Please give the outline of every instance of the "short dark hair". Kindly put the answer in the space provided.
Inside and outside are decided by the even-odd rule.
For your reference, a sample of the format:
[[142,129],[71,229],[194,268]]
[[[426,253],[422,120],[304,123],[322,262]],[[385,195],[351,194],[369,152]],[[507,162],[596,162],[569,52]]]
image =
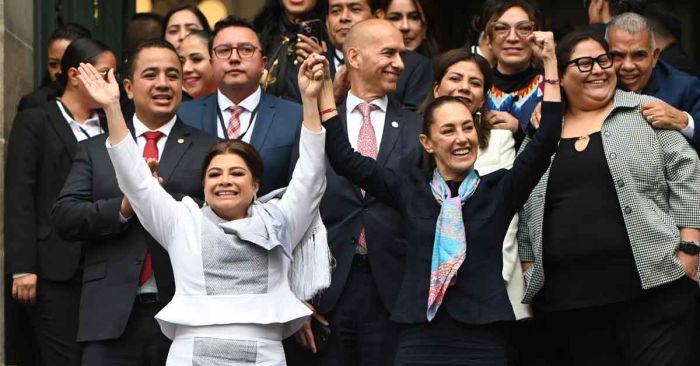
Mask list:
[[219,155],[230,154],[236,155],[243,159],[251,173],[253,180],[261,187],[263,183],[263,165],[261,156],[253,146],[241,140],[225,140],[213,144],[208,150],[203,160],[201,172],[201,181],[203,182],[206,176],[206,172],[213,158]]
[[[430,129],[435,121],[435,113],[438,108],[451,103],[457,103],[463,106],[468,110],[467,106],[463,101],[456,97],[452,96],[440,96],[431,101],[426,107],[423,115],[422,134],[423,134],[430,138],[431,134]],[[435,169],[435,161],[433,156],[424,152],[424,166],[430,170]],[[484,133],[483,129],[478,127],[481,123],[477,121],[477,117],[473,115],[475,128],[479,142],[479,147],[486,148],[481,146],[482,137],[480,136]]]
[[210,31],[211,29],[207,20],[205,16],[196,6],[187,4],[183,4],[175,7],[170,10],[163,18],[162,27],[161,38],[164,38],[168,25],[170,18],[176,13],[182,11],[188,11],[194,14],[200,23],[203,29]]
[[177,59],[180,60],[179,55],[173,45],[168,42],[161,39],[150,39],[152,40],[147,40],[139,44],[133,51],[127,61],[125,67],[127,74],[123,76],[128,79],[133,81],[133,78],[135,70],[135,65],[141,52],[147,49],[154,48],[158,48],[167,49],[174,53]]
[[124,30],[123,51],[126,55],[126,59],[128,56],[136,46],[146,40],[161,37],[161,33],[163,21],[163,17],[161,15],[154,13],[135,13],[128,22]]
[[73,41],[80,38],[91,38],[91,32],[86,28],[79,24],[75,23],[67,23],[57,27],[52,33],[49,38],[47,43],[49,46],[54,42],[58,40],[64,39],[69,41]]
[[525,0],[501,0],[499,1],[486,1],[483,6],[483,10],[481,20],[484,30],[487,34],[489,33],[488,26],[489,23],[499,18],[508,10],[515,7],[519,7],[527,14],[529,19],[535,22],[536,29],[542,29],[542,19],[540,11],[536,6]]
[[645,9],[649,2],[648,0],[610,0],[609,5],[611,14],[613,17],[627,12],[634,12],[639,14],[643,13]]
[[61,72],[57,75],[57,79],[60,89],[64,90],[67,84],[68,79],[67,72],[70,68],[78,68],[81,63],[89,63],[94,65],[99,55],[103,54],[105,52],[115,53],[110,48],[100,41],[89,38],[80,38],[71,42],[66,49],[61,61]]
[[218,21],[215,25],[214,30],[209,42],[209,49],[210,55],[212,52],[213,44],[214,40],[220,31],[226,28],[231,27],[238,27],[247,28],[253,31],[260,42],[260,36],[257,30],[253,24],[249,20],[231,15],[225,18]]
[[[373,13],[377,10],[379,9],[379,0],[364,0],[370,8],[371,12]],[[329,0],[318,0],[321,1],[325,1],[326,3],[326,7],[327,11],[330,11],[329,2]]]
[[668,38],[674,38],[679,42],[682,40],[682,23],[673,8],[666,3],[653,3],[646,7],[644,14],[653,31],[663,37]]

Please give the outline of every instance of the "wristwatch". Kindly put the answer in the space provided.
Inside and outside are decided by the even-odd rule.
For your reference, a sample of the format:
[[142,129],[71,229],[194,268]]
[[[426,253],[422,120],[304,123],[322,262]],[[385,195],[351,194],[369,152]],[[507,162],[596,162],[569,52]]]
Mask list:
[[694,241],[681,241],[678,246],[678,250],[690,255],[696,255],[700,254],[700,242]]

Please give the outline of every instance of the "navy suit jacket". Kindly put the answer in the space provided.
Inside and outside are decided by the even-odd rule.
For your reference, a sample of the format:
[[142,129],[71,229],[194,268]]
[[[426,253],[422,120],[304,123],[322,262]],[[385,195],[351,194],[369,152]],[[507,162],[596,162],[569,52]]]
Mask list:
[[[416,52],[410,51],[402,53],[402,59],[404,63],[404,69],[398,81],[397,88],[391,95],[397,101],[406,109],[413,111],[417,110],[432,89],[433,83],[433,77],[432,64],[430,59]],[[335,61],[334,63],[335,50],[331,45],[326,53],[330,66],[331,78],[335,78]]]
[[[337,264],[332,274],[331,286],[316,301],[317,309],[324,314],[332,310],[343,292],[351,267],[360,231],[364,225],[371,270],[382,301],[388,311],[392,308],[397,296],[404,270],[406,239],[402,234],[399,214],[392,208],[370,195],[363,197],[359,188],[346,178],[336,174],[329,165],[327,169],[327,187],[320,207],[322,219],[327,228],[329,245]],[[398,102],[389,98],[383,133],[376,161],[379,165],[391,169],[398,169],[402,166],[420,167],[422,159],[422,151],[418,139],[421,129],[421,117],[415,113],[403,109]],[[346,135],[347,131],[345,104],[341,104],[338,109]]]
[[[71,170],[53,208],[52,217],[54,227],[64,240],[84,240],[85,255],[78,330],[78,342],[116,339],[122,336],[127,326],[136,296],[139,277],[147,249],[151,252],[152,264],[160,298],[159,308],[168,303],[174,294],[175,287],[169,255],[144,229],[137,218],[133,217],[125,223],[120,222],[119,211],[123,195],[119,189],[114,170],[105,145],[107,135],[103,134],[81,142]],[[165,190],[177,198],[185,195],[195,198],[204,198],[200,179],[202,162],[207,150],[217,139],[184,125],[179,119],[174,125],[162,151],[157,173],[162,177]]]
[[[300,132],[300,128],[303,117],[301,105],[272,96],[263,92],[259,104],[250,142],[260,154],[263,162],[264,171],[263,176],[263,183],[258,192],[258,197],[275,189],[287,186],[290,176],[292,150]],[[217,92],[204,97],[183,103],[178,112],[179,117],[188,125],[216,137],[219,122],[217,112],[218,107]]]
[[700,148],[700,134],[698,130],[700,127],[700,79],[685,73],[673,67],[664,61],[659,59],[645,88],[643,89],[642,94],[653,96],[660,99],[674,107],[680,110],[688,113],[693,117],[695,124],[695,133],[692,141],[693,145],[696,149]]

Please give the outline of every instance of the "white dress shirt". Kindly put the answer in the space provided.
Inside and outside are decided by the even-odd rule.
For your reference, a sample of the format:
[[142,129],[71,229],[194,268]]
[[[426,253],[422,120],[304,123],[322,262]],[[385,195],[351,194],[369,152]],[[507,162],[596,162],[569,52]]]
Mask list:
[[[365,102],[357,97],[349,90],[346,100],[346,116],[348,136],[351,146],[357,151],[357,145],[360,131],[363,121],[361,112],[357,108],[358,105]],[[382,139],[388,104],[388,96],[370,101],[369,103],[379,107],[370,113],[370,119],[375,132],[377,151],[379,150]]]
[[[241,139],[245,142],[249,143],[251,138],[259,110],[254,117],[253,122],[251,119],[252,111],[258,107],[262,93],[260,87],[258,87],[255,92],[244,99],[237,105],[244,108],[243,112],[239,116],[241,134],[243,134]],[[232,113],[228,108],[236,106],[236,104],[229,99],[219,90],[217,90],[217,96],[218,106],[225,126],[228,127],[228,123]],[[217,136],[223,139],[227,138],[226,131],[223,129],[217,115]]]
[[688,123],[687,127],[680,131],[687,138],[691,140],[693,139],[694,135],[694,119],[689,113],[685,112],[683,112],[687,115],[688,119]]
[[61,113],[71,129],[78,142],[82,141],[94,136],[104,133],[97,113],[93,112],[91,116],[85,121],[82,124],[76,121],[64,107],[63,103],[58,98],[56,102]]

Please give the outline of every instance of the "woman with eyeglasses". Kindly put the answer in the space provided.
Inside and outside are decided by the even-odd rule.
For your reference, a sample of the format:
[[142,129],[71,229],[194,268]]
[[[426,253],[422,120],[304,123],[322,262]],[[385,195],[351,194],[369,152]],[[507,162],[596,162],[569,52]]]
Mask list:
[[57,81],[63,90],[61,96],[38,107],[24,110],[15,117],[8,143],[5,182],[5,234],[6,272],[12,274],[12,295],[15,300],[31,306],[33,325],[45,364],[80,365],[80,347],[77,342],[78,312],[82,277],[81,262],[81,242],[63,242],[52,228],[50,220],[51,209],[69,173],[79,142],[103,132],[103,117],[100,106],[79,83],[78,68],[81,63],[90,63],[99,73],[116,68],[115,54],[101,42],[87,38],[79,38],[70,43],[62,56]]
[[533,65],[533,55],[527,44],[527,39],[538,27],[538,10],[526,0],[505,0],[503,1],[490,1],[485,3],[482,19],[486,20],[485,33],[496,63],[493,69],[494,79],[493,85],[488,93],[485,118],[487,123],[493,128],[510,130],[516,137],[516,144],[520,143],[530,128],[529,123],[532,113],[542,99],[544,78],[542,70]]
[[547,358],[551,365],[684,365],[690,349],[697,289],[698,253],[700,248],[700,165],[697,155],[679,132],[652,128],[639,110],[642,104],[655,98],[617,90],[616,77],[607,43],[588,31],[576,31],[563,38],[557,46],[559,77],[565,96],[564,124],[558,149],[549,169],[535,188],[520,214],[518,240],[527,285],[524,302],[533,304],[537,329]]

